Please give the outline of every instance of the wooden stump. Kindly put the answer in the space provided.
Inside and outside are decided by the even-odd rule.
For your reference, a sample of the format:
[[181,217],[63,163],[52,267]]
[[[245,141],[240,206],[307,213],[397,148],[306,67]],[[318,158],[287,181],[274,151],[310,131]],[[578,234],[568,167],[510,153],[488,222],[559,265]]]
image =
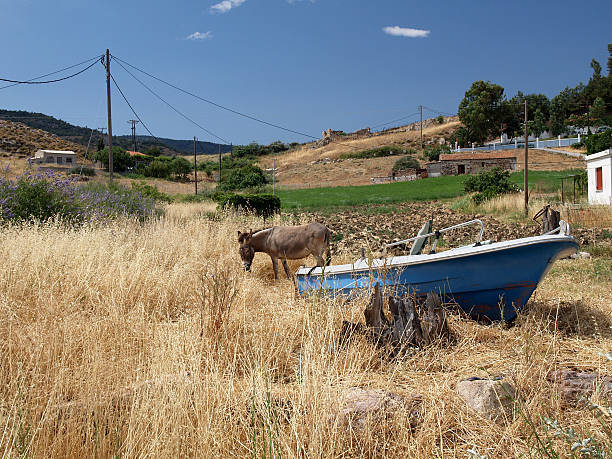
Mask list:
[[384,299],[379,285],[377,282],[370,302],[364,311],[366,325],[344,321],[341,334],[341,342],[345,342],[353,334],[365,334],[369,340],[381,347],[390,346],[392,357],[410,348],[426,346],[437,340],[447,337],[449,333],[445,316],[439,296],[433,292],[428,293],[426,300],[419,313],[413,301],[408,297],[389,297],[388,301],[391,317],[390,321],[384,313]]

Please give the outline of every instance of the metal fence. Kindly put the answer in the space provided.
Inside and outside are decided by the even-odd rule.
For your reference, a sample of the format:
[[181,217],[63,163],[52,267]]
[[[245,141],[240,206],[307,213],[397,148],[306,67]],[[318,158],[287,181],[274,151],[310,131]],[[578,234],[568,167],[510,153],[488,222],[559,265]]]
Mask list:
[[[513,140],[513,142],[505,143],[493,143],[482,146],[460,147],[450,150],[453,152],[478,151],[510,150],[513,149],[522,149],[525,145],[524,141]],[[537,139],[528,142],[529,148],[545,148],[569,146],[581,142],[581,137],[564,138],[543,140]]]

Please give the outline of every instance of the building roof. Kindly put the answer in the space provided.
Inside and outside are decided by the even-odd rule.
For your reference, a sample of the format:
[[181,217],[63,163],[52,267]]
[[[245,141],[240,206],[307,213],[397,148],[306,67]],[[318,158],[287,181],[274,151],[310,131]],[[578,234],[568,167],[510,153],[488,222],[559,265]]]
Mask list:
[[594,160],[604,159],[610,157],[612,157],[612,148],[610,149],[604,150],[600,152],[589,155],[586,156],[585,159],[587,163]]
[[125,152],[127,153],[131,156],[147,156],[146,154],[136,151],[129,151],[129,150]]
[[516,159],[516,153],[505,151],[488,151],[486,152],[463,152],[448,154],[440,154],[439,161],[471,160],[496,159]]
[[60,154],[75,155],[77,154],[73,151],[69,151],[51,150],[42,149],[35,152],[37,153],[39,152],[53,154]]

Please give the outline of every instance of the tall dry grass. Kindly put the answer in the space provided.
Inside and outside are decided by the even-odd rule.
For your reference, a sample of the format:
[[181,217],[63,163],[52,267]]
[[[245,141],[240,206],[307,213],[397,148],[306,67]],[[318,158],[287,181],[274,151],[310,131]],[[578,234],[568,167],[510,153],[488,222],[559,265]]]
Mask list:
[[[558,365],[612,373],[601,352],[612,349],[611,285],[592,279],[590,260],[563,261],[538,290],[529,312],[514,327],[486,326],[451,315],[450,327],[457,340],[451,347],[433,346],[395,362],[363,340],[340,348],[338,342],[342,320],[360,321],[365,299],[346,306],[330,300],[295,298],[290,280],[273,281],[269,258],[257,254],[252,273],[242,271],[234,235],[238,229],[262,227],[262,222],[227,216],[219,221],[207,220],[199,207],[169,206],[167,217],[144,225],[124,220],[106,227],[66,230],[53,225],[2,228],[0,234],[0,449],[3,457],[109,457],[231,457],[417,457],[466,456],[469,448],[492,457],[509,457],[528,452],[530,431],[520,416],[500,426],[475,416],[455,394],[456,381],[469,376],[505,375],[515,382],[532,416],[549,415],[566,426],[602,433],[591,412],[562,404],[555,388],[545,381],[547,372]],[[350,431],[335,415],[347,388],[353,386],[387,389],[401,395],[422,394],[421,420],[414,430],[406,412],[383,424],[369,423],[363,431]]]

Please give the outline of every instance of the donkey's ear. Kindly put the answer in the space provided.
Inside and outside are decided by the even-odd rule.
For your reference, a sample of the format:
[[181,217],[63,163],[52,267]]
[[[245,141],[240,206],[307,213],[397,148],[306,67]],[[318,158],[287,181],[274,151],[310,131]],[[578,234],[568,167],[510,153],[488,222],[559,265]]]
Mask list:
[[241,231],[238,230],[237,232],[239,237],[242,233],[241,232]]

